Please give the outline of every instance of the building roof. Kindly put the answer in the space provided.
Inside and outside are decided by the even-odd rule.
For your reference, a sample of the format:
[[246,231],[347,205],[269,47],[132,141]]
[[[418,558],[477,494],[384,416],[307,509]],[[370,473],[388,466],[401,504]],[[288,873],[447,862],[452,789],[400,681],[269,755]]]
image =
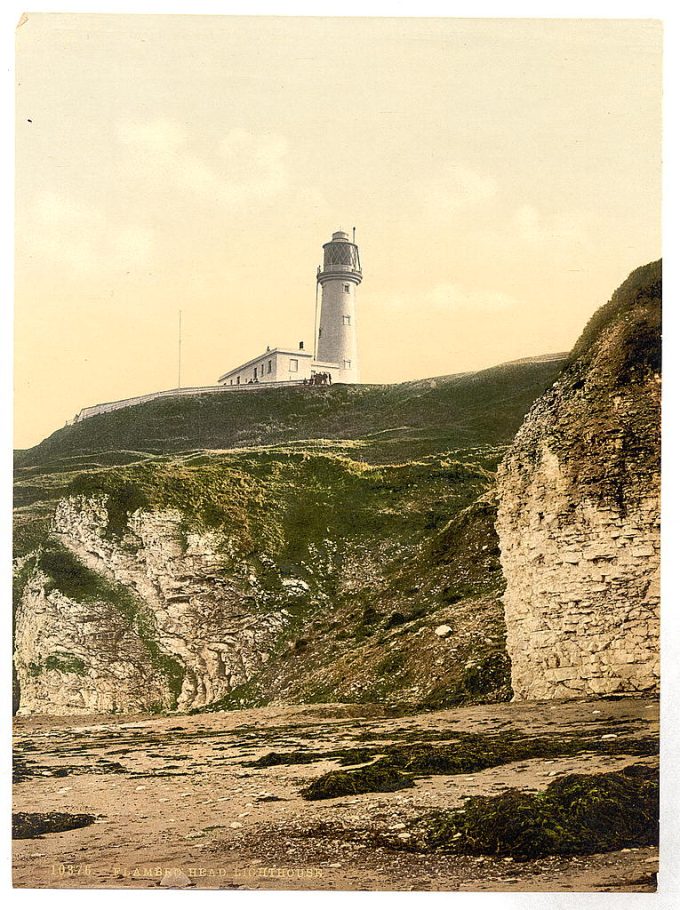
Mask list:
[[313,358],[313,354],[303,349],[295,348],[290,349],[277,347],[266,350],[261,354],[238,366],[224,373],[218,378],[218,382],[248,368],[273,354],[278,354],[294,356],[298,358]]

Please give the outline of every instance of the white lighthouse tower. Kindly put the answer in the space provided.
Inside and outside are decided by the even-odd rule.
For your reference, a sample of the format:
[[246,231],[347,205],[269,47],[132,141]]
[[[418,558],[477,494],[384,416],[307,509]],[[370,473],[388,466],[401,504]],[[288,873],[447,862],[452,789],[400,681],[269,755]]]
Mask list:
[[332,233],[332,240],[323,245],[324,253],[323,269],[318,268],[317,281],[321,288],[321,304],[314,360],[339,365],[336,381],[346,383],[359,383],[357,332],[356,291],[362,280],[362,275],[358,247],[343,230]]

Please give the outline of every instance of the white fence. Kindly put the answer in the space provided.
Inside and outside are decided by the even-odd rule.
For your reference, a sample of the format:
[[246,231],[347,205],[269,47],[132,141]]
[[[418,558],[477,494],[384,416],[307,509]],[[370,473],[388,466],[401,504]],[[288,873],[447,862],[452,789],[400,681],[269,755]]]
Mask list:
[[222,385],[201,387],[179,388],[161,391],[126,399],[99,404],[84,408],[76,415],[70,423],[77,423],[87,418],[152,401],[161,398],[173,398],[199,396],[206,394],[240,392],[254,392],[262,388],[285,387],[302,385],[302,380],[294,380],[292,381],[264,382],[227,386]]
[[[303,384],[303,379],[299,380],[249,383],[231,386],[217,385],[202,387],[180,388],[161,391],[122,400],[100,404],[82,409],[67,425],[75,423],[93,416],[118,410],[162,398],[187,397],[218,393],[245,392],[255,392],[260,389],[298,386]],[[504,363],[502,366],[535,362],[548,362],[565,358],[567,354],[561,353],[530,357]]]

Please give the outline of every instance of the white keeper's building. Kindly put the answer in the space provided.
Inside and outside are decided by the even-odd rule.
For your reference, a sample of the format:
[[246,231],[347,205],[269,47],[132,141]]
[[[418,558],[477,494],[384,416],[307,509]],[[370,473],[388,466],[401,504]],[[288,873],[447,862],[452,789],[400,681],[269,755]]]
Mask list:
[[314,381],[316,377],[332,382],[359,383],[356,291],[362,280],[362,274],[358,246],[344,231],[336,231],[324,246],[324,262],[317,272],[317,311],[315,315],[315,343],[313,351],[306,349],[302,340],[297,348],[269,347],[262,354],[219,376],[218,385],[235,386],[276,382]]

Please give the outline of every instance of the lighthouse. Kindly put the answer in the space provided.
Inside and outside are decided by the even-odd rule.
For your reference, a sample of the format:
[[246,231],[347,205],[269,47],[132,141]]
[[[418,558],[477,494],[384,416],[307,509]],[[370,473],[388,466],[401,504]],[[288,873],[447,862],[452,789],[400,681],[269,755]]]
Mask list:
[[268,345],[264,351],[222,374],[214,386],[170,390],[94,406],[80,411],[74,421],[168,395],[195,394],[220,390],[251,391],[274,386],[303,386],[306,394],[336,383],[359,384],[356,291],[363,278],[354,228],[351,241],[346,231],[336,231],[324,246],[323,267],[317,267],[316,284],[316,305],[313,350],[306,348],[304,340],[275,347]]
[[220,376],[217,385],[238,388],[266,385],[274,383],[301,384],[315,386],[338,382],[352,384],[359,383],[356,290],[362,279],[361,266],[353,229],[352,240],[344,230],[333,233],[331,240],[323,245],[324,253],[323,266],[317,269],[317,291],[313,350],[306,348],[302,340],[296,346],[288,344],[280,347],[268,346],[265,351]]
[[317,274],[317,283],[321,290],[321,300],[315,351],[315,361],[338,365],[336,381],[344,383],[359,383],[357,332],[357,312],[356,293],[362,277],[358,246],[344,231],[336,231],[329,242],[323,245],[324,253],[323,268],[319,267]]

